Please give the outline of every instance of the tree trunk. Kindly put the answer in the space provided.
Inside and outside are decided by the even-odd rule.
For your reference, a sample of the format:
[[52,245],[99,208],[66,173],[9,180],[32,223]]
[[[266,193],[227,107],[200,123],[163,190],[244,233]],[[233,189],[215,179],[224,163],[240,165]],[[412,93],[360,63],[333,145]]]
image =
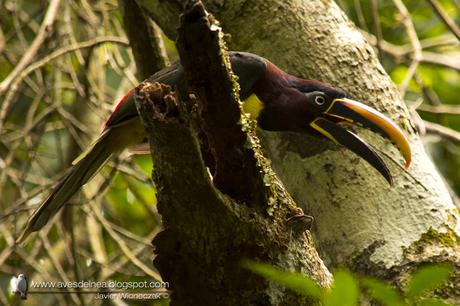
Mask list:
[[[295,205],[261,153],[254,136],[255,130],[250,121],[241,118],[239,105],[234,94],[234,82],[228,73],[229,60],[222,57],[220,35],[212,20],[208,20],[200,6],[193,6],[182,19],[178,47],[190,90],[196,98],[171,93],[166,86],[146,81],[136,88],[135,98],[138,109],[147,131],[154,161],[154,178],[158,193],[158,208],[162,216],[165,229],[154,240],[156,257],[155,264],[164,279],[171,284],[172,293],[171,300],[174,305],[310,305],[310,300],[277,286],[243,268],[240,263],[246,259],[268,262],[283,269],[301,271],[325,287],[331,284],[331,276],[316,252],[310,236],[305,233],[308,223],[300,222],[307,219]],[[212,165],[216,170],[214,176],[210,178],[209,161],[202,156],[205,151],[212,152]],[[235,172],[241,181],[235,182]],[[236,184],[245,188],[235,188]]]
[[[455,282],[459,283],[460,244],[459,212],[454,206],[440,177],[425,151],[397,89],[378,61],[377,56],[369,44],[333,1],[256,0],[234,1],[208,0],[204,1],[210,11],[221,21],[224,31],[231,34],[231,49],[254,52],[267,58],[288,72],[301,77],[325,81],[346,90],[351,98],[364,102],[384,113],[402,128],[411,141],[413,154],[410,170],[404,170],[400,155],[392,144],[373,134],[357,129],[359,134],[382,153],[395,179],[394,185],[390,186],[365,162],[345,149],[302,134],[261,132],[264,147],[273,163],[274,168],[297,202],[315,218],[314,233],[320,253],[330,267],[346,266],[358,272],[387,278],[397,282],[406,278],[407,272],[424,262],[452,261],[457,265]],[[174,37],[176,25],[172,22],[179,13],[179,1],[148,1],[138,1],[170,37]],[[451,292],[452,299],[459,296],[458,287],[456,293]]]

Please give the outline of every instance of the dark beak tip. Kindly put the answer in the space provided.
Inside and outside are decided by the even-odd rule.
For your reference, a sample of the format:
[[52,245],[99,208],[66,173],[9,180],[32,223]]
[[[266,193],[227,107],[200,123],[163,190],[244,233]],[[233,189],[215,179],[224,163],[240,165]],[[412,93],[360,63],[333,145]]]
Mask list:
[[394,186],[393,178],[391,177],[387,180],[391,188],[392,187]]
[[395,186],[394,185],[394,182],[393,177],[390,171],[385,164],[383,164],[384,168],[382,169],[374,168],[379,171],[379,173],[383,176],[390,186],[391,187]]

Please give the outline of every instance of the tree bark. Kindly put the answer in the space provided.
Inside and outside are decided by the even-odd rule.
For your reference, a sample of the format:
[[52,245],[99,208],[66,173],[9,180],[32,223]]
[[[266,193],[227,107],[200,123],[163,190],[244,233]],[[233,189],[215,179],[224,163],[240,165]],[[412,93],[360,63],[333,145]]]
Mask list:
[[[243,117],[235,93],[235,83],[229,71],[229,59],[222,55],[221,33],[211,19],[206,16],[204,11],[199,5],[190,7],[182,19],[178,47],[190,91],[197,98],[185,97],[171,92],[167,86],[145,81],[138,86],[135,95],[136,103],[149,137],[154,165],[154,178],[158,193],[158,209],[162,216],[165,229],[154,240],[156,251],[155,264],[164,279],[171,283],[172,303],[178,305],[309,305],[311,301],[290,291],[276,286],[241,267],[242,260],[249,259],[268,262],[285,270],[301,271],[314,279],[323,287],[330,286],[331,276],[316,252],[311,237],[304,232],[308,226],[307,218],[295,205],[261,153],[254,136],[255,128]],[[212,178],[207,167],[210,161],[203,158],[204,150],[212,153],[212,165],[217,170]],[[234,177],[227,172],[238,173],[244,188],[236,189]]]
[[[387,278],[397,281],[405,278],[407,271],[425,262],[453,261],[457,266],[456,279],[458,285],[460,218],[439,175],[424,149],[419,137],[416,133],[406,107],[395,86],[380,64],[371,46],[333,1],[256,0],[234,1],[208,0],[204,1],[210,11],[220,20],[225,31],[231,34],[231,49],[254,52],[267,58],[290,73],[304,78],[321,80],[346,90],[351,98],[364,102],[384,113],[402,128],[412,143],[413,159],[409,170],[403,170],[401,157],[393,145],[374,134],[358,129],[360,134],[383,154],[395,178],[394,186],[389,186],[370,166],[346,149],[301,134],[264,132],[260,131],[264,147],[273,163],[274,168],[298,203],[315,218],[314,233],[322,257],[330,267],[347,266],[358,272]],[[177,9],[183,1],[151,1],[137,0],[170,37],[174,37],[175,21],[179,13]]]
[[137,72],[141,79],[145,79],[156,72],[169,65],[169,62],[159,29],[143,12],[136,2],[134,1],[119,0],[118,3],[120,11],[122,15],[125,31],[128,37],[135,61],[136,61]]

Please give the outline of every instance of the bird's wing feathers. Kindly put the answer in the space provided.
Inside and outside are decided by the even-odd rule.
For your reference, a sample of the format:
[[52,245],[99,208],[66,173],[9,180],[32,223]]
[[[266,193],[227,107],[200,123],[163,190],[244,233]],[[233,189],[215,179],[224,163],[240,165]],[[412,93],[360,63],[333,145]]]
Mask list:
[[[119,103],[114,111],[105,124],[103,132],[99,138],[73,162],[73,166],[69,171],[53,190],[49,196],[33,214],[29,219],[24,230],[18,240],[18,242],[22,242],[32,232],[37,231],[43,227],[75,193],[102,167],[112,154],[129,146],[137,144],[141,142],[145,136],[145,132],[134,104],[133,93],[132,89]],[[148,79],[171,85],[180,84],[178,90],[183,94],[185,83],[183,76],[182,68],[179,64],[175,64],[160,71]]]
[[[134,94],[134,87],[123,97],[117,105],[115,109],[106,122],[103,129],[105,129],[122,122],[138,116],[137,110],[134,103],[133,92]],[[158,82],[172,86],[177,87],[176,89],[182,94],[186,92],[185,87],[185,81],[182,67],[178,62],[172,65],[161,70],[150,77],[147,80],[151,82]]]
[[[266,70],[267,60],[259,56],[244,52],[235,52],[233,51],[229,53],[233,71],[239,78],[241,100],[244,100],[251,95],[253,85]],[[146,80],[150,82],[158,82],[172,86],[173,90],[177,91],[182,99],[186,99],[187,85],[182,65],[177,62],[159,71]],[[133,97],[134,89],[131,89],[120,101],[111,115],[108,119],[104,126],[105,129],[129,119],[138,116]]]

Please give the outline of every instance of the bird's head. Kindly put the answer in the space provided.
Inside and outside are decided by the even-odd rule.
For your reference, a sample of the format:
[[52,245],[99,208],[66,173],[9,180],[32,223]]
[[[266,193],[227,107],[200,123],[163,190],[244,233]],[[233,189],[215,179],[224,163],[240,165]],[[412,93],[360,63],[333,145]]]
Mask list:
[[408,139],[397,125],[384,115],[376,110],[362,103],[350,99],[344,91],[319,81],[299,79],[284,72],[268,61],[264,75],[257,82],[254,87],[254,94],[247,98],[248,105],[256,105],[255,99],[262,106],[255,112],[249,111],[255,114],[259,124],[264,130],[306,132],[322,136],[349,149],[367,161],[384,176],[387,181],[392,185],[392,177],[388,168],[373,148],[362,140],[355,134],[343,128],[339,123],[361,126],[380,134],[394,143],[405,159],[406,167],[410,166],[411,156],[411,151]]

